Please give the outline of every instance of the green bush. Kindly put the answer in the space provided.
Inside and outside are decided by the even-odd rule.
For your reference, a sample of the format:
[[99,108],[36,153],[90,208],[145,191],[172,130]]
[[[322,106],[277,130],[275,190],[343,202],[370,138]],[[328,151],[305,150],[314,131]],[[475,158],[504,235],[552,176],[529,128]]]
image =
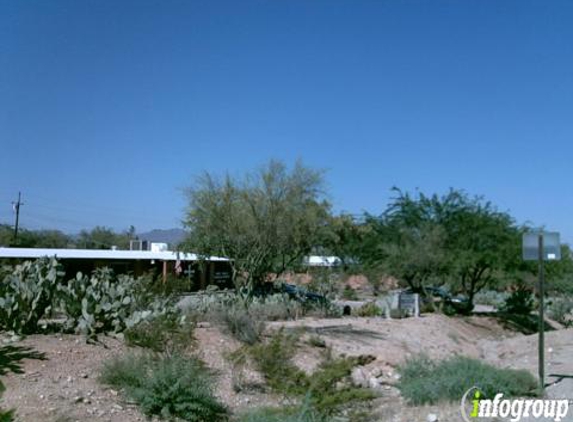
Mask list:
[[551,301],[547,306],[548,314],[550,318],[566,326],[569,326],[573,324],[573,300],[569,298],[556,298]]
[[529,290],[525,289],[517,289],[505,300],[505,304],[502,306],[501,311],[506,313],[522,315],[526,315],[530,314],[533,310],[534,306],[534,299],[532,294]]
[[189,321],[183,316],[176,312],[167,312],[144,320],[128,328],[124,332],[124,337],[127,345],[143,347],[159,353],[167,353],[171,354],[186,351],[184,350],[194,343],[194,332],[195,324]]
[[239,306],[235,306],[225,309],[221,309],[216,317],[218,321],[222,326],[224,331],[230,334],[241,342],[250,345],[254,345],[260,341],[265,327],[264,321],[262,321],[252,316],[246,308]]
[[58,281],[64,275],[57,261],[53,258],[43,258],[35,261],[27,261],[13,267],[7,266],[2,269],[2,275],[0,285],[0,328],[26,334],[37,332],[39,321],[50,313],[57,291]]
[[378,306],[375,302],[367,302],[358,308],[355,312],[356,315],[362,317],[371,317],[382,316],[383,314],[383,309]]
[[176,355],[156,357],[146,354],[142,355],[131,355],[115,359],[104,366],[100,378],[103,383],[123,390],[128,397],[139,405],[143,413],[148,417],[155,416],[169,420],[177,419],[194,422],[214,421],[228,421],[228,411],[216,398],[213,393],[213,380],[207,368],[198,359]]
[[343,290],[342,293],[342,298],[346,300],[351,300],[355,301],[358,300],[358,296],[356,290],[352,288],[348,285],[345,285]]
[[474,298],[474,304],[487,305],[492,306],[498,309],[502,308],[509,296],[509,294],[505,292],[500,292],[493,290],[482,290],[477,292]]
[[412,405],[433,404],[443,401],[457,401],[470,387],[477,386],[486,399],[493,397],[498,393],[503,393],[506,397],[535,395],[538,381],[528,372],[523,370],[500,369],[471,358],[458,356],[439,362],[434,361],[422,355],[409,360],[399,368],[401,376],[398,386],[403,396]]
[[288,335],[281,330],[273,335],[267,343],[261,343],[249,348],[247,352],[252,359],[256,367],[262,374],[268,386],[273,390],[288,397],[307,397],[312,410],[322,415],[332,415],[353,407],[358,403],[368,401],[375,397],[371,391],[353,386],[347,381],[353,368],[365,362],[358,357],[345,357],[333,358],[329,350],[327,348],[323,361],[314,373],[308,375],[293,364],[293,358],[296,353],[297,338],[293,335]]
[[248,412],[239,417],[238,422],[326,422],[326,418],[315,411],[306,403],[303,406],[297,407],[267,408],[263,408]]

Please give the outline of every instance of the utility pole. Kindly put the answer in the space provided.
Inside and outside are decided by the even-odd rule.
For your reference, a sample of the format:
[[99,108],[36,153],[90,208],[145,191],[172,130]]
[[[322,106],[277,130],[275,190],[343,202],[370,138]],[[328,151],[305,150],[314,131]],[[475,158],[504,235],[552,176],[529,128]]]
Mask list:
[[21,201],[21,192],[19,192],[18,195],[18,201],[16,202],[12,202],[13,208],[16,215],[15,216],[14,238],[14,244],[17,240],[18,231],[19,225],[19,221],[20,205],[24,205]]

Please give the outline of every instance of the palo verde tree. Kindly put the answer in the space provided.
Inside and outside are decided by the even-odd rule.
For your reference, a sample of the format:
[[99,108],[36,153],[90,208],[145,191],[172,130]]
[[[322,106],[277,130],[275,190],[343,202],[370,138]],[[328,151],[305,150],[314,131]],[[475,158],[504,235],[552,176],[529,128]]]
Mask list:
[[184,223],[191,233],[183,248],[205,255],[218,255],[230,258],[236,284],[247,287],[250,292],[259,287],[271,276],[277,276],[300,265],[302,258],[315,246],[327,224],[330,206],[324,198],[323,172],[308,168],[298,161],[291,170],[283,162],[271,161],[259,170],[238,178],[227,175],[221,178],[206,172],[196,180],[194,185],[187,190],[189,205]]

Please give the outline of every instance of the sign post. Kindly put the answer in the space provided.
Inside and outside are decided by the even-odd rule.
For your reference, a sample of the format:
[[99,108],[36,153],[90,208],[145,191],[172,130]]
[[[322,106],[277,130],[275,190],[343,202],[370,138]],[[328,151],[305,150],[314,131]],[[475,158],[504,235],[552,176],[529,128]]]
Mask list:
[[544,332],[545,328],[544,319],[544,260],[558,260],[561,258],[559,233],[555,232],[544,232],[540,230],[535,232],[528,232],[523,234],[523,260],[538,260],[539,284],[538,288],[539,302],[539,326],[538,330],[539,338],[538,344],[539,360],[538,365],[540,389],[543,394],[545,385],[544,380]]

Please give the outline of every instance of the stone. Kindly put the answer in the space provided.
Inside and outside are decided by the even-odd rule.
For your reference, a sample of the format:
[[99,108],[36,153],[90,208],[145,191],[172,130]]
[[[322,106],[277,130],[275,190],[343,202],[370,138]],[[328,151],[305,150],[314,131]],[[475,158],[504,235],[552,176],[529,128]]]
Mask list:
[[428,422],[438,422],[438,416],[435,414],[432,413],[428,414],[426,419],[427,421]]
[[351,378],[354,385],[357,386],[361,387],[366,388],[369,386],[369,382],[367,377],[362,368],[357,367],[352,370],[351,374]]

